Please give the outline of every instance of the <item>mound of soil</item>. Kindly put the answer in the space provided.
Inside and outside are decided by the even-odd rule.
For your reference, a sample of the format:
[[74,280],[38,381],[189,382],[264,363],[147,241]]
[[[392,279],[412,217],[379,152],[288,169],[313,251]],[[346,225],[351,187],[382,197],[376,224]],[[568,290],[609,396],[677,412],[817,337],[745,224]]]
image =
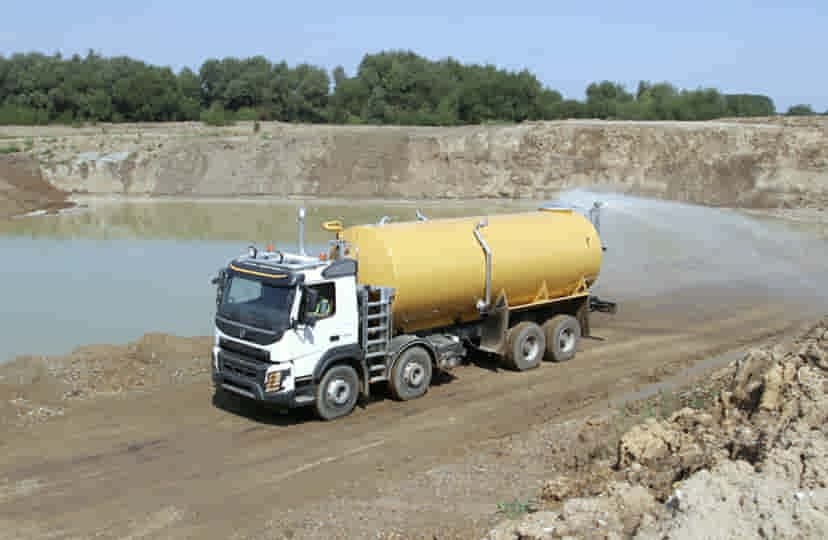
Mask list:
[[589,469],[576,475],[564,474],[547,482],[540,495],[547,508],[520,520],[506,521],[490,532],[489,539],[612,538],[670,539],[711,538],[823,538],[828,527],[828,316],[788,347],[777,346],[754,349],[709,380],[718,396],[709,407],[696,409],[685,407],[660,422],[652,418],[630,429],[621,437],[612,461],[595,461]]
[[48,212],[55,212],[62,209],[74,206],[66,200],[67,193],[55,187],[43,178],[38,164],[30,158],[25,156],[0,156],[0,219],[5,219],[36,210],[44,210]]
[[5,365],[0,376],[0,425],[7,429],[22,428],[68,414],[74,406],[108,396],[124,395],[154,389],[165,383],[174,383],[195,378],[209,380],[210,361],[209,354],[211,337],[180,337],[159,333],[150,333],[127,345],[89,345],[78,348],[68,355],[51,357],[41,356],[22,356]]

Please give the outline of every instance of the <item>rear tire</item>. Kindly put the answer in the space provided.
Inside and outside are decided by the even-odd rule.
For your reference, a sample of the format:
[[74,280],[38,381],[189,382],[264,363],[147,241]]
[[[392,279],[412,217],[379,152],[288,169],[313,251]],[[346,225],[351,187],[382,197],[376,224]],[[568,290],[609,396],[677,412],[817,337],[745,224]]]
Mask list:
[[524,371],[538,367],[542,361],[545,348],[545,336],[540,326],[532,322],[524,321],[511,328],[508,333],[505,361],[510,368],[520,371]]
[[578,319],[570,315],[562,315],[555,316],[548,320],[543,325],[543,330],[546,340],[546,351],[544,357],[547,361],[558,362],[563,362],[571,359],[575,356],[581,335],[581,327]]
[[430,385],[432,377],[432,362],[430,354],[421,346],[414,346],[407,349],[399,356],[392,369],[390,376],[389,384],[392,395],[396,400],[405,401],[421,397],[426,393]]
[[327,421],[333,420],[351,414],[358,400],[360,388],[359,376],[353,367],[344,364],[331,367],[322,377],[316,391],[315,410],[320,419]]

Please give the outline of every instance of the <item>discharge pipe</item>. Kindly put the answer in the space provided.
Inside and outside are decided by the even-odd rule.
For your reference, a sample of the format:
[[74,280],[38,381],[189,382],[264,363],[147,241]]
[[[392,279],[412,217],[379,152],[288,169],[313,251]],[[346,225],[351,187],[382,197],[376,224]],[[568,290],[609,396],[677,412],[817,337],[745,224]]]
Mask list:
[[[600,222],[600,216],[601,208],[607,205],[601,201],[595,201],[589,211],[589,219],[593,224],[598,234],[599,238],[601,238]],[[603,243],[603,239],[601,240],[602,246],[602,251],[607,251],[607,247]]]
[[481,228],[488,226],[488,218],[484,218],[475,226],[474,235],[481,246],[485,254],[485,299],[479,299],[476,305],[478,311],[482,314],[489,310],[491,303],[491,288],[492,266],[492,255],[491,250],[480,231]]
[[589,212],[590,219],[595,227],[597,232],[600,234],[600,208],[605,204],[597,200],[593,205]]

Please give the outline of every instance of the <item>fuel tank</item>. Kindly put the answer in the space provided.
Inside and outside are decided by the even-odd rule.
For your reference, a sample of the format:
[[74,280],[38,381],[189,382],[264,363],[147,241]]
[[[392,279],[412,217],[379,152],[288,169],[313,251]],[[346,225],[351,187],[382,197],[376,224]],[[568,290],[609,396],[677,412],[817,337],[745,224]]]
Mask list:
[[358,260],[359,283],[396,288],[396,296],[393,306],[394,326],[406,333],[479,320],[481,316],[476,306],[479,300],[485,298],[486,272],[486,254],[475,234],[475,227],[484,219],[488,223],[478,230],[491,252],[491,303],[503,292],[510,307],[523,306],[568,296],[592,285],[598,277],[602,262],[602,245],[597,230],[586,217],[572,210],[558,208],[511,214],[352,226],[344,229],[339,235],[350,244],[345,254]]

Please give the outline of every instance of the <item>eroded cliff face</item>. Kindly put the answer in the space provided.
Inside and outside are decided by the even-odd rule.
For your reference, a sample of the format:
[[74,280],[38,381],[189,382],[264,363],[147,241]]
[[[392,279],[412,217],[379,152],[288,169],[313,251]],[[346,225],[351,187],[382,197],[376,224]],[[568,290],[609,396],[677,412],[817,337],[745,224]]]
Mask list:
[[32,153],[41,161],[44,175],[56,186],[71,192],[201,196],[256,195],[294,196],[428,198],[545,198],[562,189],[581,186],[711,205],[753,207],[824,206],[828,198],[828,119],[803,122],[711,122],[699,123],[574,121],[531,123],[514,126],[471,126],[451,128],[316,126],[264,123],[257,133],[249,123],[218,129],[195,124],[111,126],[84,129],[42,128]]
[[36,163],[29,158],[11,155],[12,156],[0,156],[0,220],[27,213],[35,210],[54,211],[73,206],[64,200],[67,194],[57,189],[44,180]]

